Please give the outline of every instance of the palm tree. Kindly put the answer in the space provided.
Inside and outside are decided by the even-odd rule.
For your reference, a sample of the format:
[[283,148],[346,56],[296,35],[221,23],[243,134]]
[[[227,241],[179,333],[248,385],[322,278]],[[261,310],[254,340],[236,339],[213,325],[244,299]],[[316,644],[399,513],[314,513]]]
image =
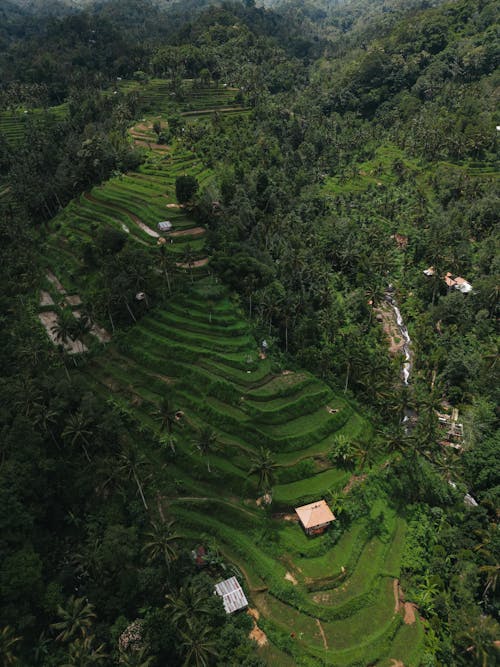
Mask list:
[[177,424],[176,417],[177,410],[173,406],[169,397],[164,397],[161,401],[158,408],[155,412],[157,418],[160,422],[160,432],[167,431],[167,438],[173,452],[175,453],[175,441],[173,437],[173,427]]
[[182,260],[184,264],[188,267],[190,274],[190,278],[191,284],[193,281],[193,274],[192,270],[194,265],[194,252],[192,248],[191,244],[187,243],[185,247],[182,256]]
[[68,649],[67,662],[60,667],[90,667],[108,660],[109,656],[104,651],[104,644],[94,647],[93,643],[94,641],[93,637],[86,636],[82,638],[78,637],[70,644]]
[[194,623],[201,618],[208,618],[213,613],[213,609],[211,605],[211,596],[208,596],[200,583],[192,582],[181,587],[179,591],[165,595],[166,602],[165,606],[176,628],[181,631],[192,632]]
[[75,332],[75,326],[76,322],[70,310],[63,310],[60,317],[58,317],[57,321],[51,328],[51,332],[53,333],[56,340],[64,346],[69,340],[73,340],[73,336]]
[[195,631],[187,633],[183,632],[181,634],[182,639],[181,648],[184,659],[183,667],[208,667],[212,658],[216,658],[218,654],[215,641],[211,638],[213,635],[213,629],[207,626],[199,627]]
[[146,554],[148,561],[152,562],[162,560],[168,569],[170,565],[177,557],[176,543],[180,536],[174,531],[173,527],[175,522],[173,520],[166,523],[161,523],[151,522],[152,530],[146,533],[146,542],[142,549]]
[[62,434],[63,439],[69,440],[72,446],[78,443],[81,444],[83,450],[88,461],[91,462],[91,459],[88,453],[87,446],[90,446],[88,438],[92,436],[91,423],[90,419],[85,416],[82,411],[79,411],[74,414],[70,415]]
[[265,493],[270,493],[274,482],[275,473],[279,466],[274,459],[270,450],[261,446],[258,451],[251,459],[251,466],[249,470],[249,475],[255,474],[258,475],[258,488]]
[[124,473],[128,479],[133,478],[136,484],[143,504],[145,509],[148,510],[148,506],[145,498],[143,489],[139,474],[140,468],[144,466],[146,463],[144,456],[135,448],[127,445],[119,456],[120,463],[119,466],[119,470]]
[[81,352],[85,351],[83,341],[80,339],[91,331],[92,325],[90,318],[86,313],[81,313],[81,316],[77,319],[73,330],[75,338],[79,342]]
[[68,601],[66,607],[58,606],[58,614],[61,620],[55,623],[51,624],[52,629],[60,631],[55,640],[65,642],[75,637],[85,638],[96,616],[94,612],[94,607],[84,598],[78,598],[71,596]]
[[21,641],[21,637],[15,636],[12,628],[7,625],[0,630],[0,661],[4,667],[18,663],[19,659],[14,655],[13,649],[16,644]]
[[54,443],[55,443],[58,448],[59,444],[55,438],[51,426],[57,423],[58,414],[55,410],[51,410],[50,407],[45,404],[41,404],[33,418],[33,423],[41,427],[44,432],[50,435]]
[[471,626],[462,633],[462,637],[465,642],[471,646],[465,650],[472,651],[476,660],[476,664],[485,667],[496,665],[497,650],[495,643],[497,639],[497,623],[490,616],[480,615]]
[[169,294],[171,294],[171,285],[169,271],[173,263],[171,256],[168,252],[166,248],[166,239],[160,238],[158,241],[158,245],[160,253],[160,265],[161,271],[164,276],[166,281]]
[[199,432],[193,444],[199,451],[202,456],[206,457],[208,473],[211,473],[209,455],[218,450],[217,435],[209,426],[204,426]]
[[146,647],[143,647],[138,650],[126,651],[120,650],[119,664],[125,667],[149,667],[152,665],[154,658],[152,657],[146,657],[147,649]]

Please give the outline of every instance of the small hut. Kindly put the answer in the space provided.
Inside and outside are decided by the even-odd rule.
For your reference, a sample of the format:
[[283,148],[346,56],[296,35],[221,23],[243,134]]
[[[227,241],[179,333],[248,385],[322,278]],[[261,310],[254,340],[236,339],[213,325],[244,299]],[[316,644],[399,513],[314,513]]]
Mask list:
[[215,585],[215,593],[222,597],[224,608],[227,614],[246,608],[248,606],[248,602],[239,582],[234,576]]
[[322,534],[335,519],[334,515],[327,504],[325,500],[321,500],[296,508],[295,510],[304,529],[307,535],[315,535]]
[[167,232],[172,230],[172,223],[169,221],[162,221],[158,223],[157,227],[159,231],[163,232]]

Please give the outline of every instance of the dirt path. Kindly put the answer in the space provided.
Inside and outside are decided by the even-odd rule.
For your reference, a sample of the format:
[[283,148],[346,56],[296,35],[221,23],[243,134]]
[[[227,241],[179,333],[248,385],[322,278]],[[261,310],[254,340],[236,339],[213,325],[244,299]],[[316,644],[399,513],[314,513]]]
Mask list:
[[206,232],[204,228],[200,227],[194,227],[189,229],[170,232],[169,235],[170,237],[174,237],[191,236],[196,237],[204,235]]
[[182,112],[180,116],[186,117],[198,115],[204,115],[219,112],[225,113],[231,111],[244,111],[246,110],[239,106],[235,107],[231,107],[231,106],[223,107],[216,107],[204,109],[193,110]]
[[193,268],[197,268],[203,266],[204,266],[208,263],[209,259],[210,258],[205,258],[198,260],[194,261],[191,265],[183,263],[177,262],[176,265],[177,267],[187,269]]
[[323,642],[325,650],[328,650],[328,646],[325,634],[320,621],[319,619],[316,619],[316,622],[318,626]]
[[396,613],[398,613],[400,609],[400,601],[399,580],[394,578],[393,582],[394,602],[395,602],[394,611]]
[[47,270],[46,275],[47,279],[54,285],[57,291],[61,294],[66,294],[66,291],[58,279],[52,272],[53,271]]
[[149,227],[139,218],[134,214],[126,209],[119,206],[115,204],[109,203],[96,198],[89,193],[85,193],[84,198],[98,205],[104,206],[107,208],[121,212],[128,216],[137,226],[150,236],[154,238],[159,238],[160,236],[157,232]]

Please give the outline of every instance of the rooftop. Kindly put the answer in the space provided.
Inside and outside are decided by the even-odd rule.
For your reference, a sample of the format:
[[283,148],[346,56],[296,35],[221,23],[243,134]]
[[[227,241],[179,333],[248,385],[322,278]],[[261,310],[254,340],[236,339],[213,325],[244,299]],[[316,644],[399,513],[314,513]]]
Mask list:
[[227,614],[229,614],[248,606],[248,602],[244,593],[236,577],[234,576],[215,585],[215,593],[222,597],[225,610]]
[[296,508],[295,510],[301,522],[306,529],[330,522],[335,520],[335,516],[330,509],[325,500],[321,500]]

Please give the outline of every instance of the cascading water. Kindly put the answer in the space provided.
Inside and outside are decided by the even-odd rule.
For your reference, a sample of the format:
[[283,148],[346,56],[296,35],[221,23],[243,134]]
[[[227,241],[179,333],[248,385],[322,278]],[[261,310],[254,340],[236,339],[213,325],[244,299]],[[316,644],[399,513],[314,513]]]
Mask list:
[[409,385],[409,380],[412,367],[412,362],[411,341],[408,330],[404,322],[400,311],[394,296],[395,291],[393,286],[390,283],[385,293],[385,299],[391,307],[395,315],[395,320],[403,341],[403,349],[405,360],[402,371],[402,378],[405,385]]

